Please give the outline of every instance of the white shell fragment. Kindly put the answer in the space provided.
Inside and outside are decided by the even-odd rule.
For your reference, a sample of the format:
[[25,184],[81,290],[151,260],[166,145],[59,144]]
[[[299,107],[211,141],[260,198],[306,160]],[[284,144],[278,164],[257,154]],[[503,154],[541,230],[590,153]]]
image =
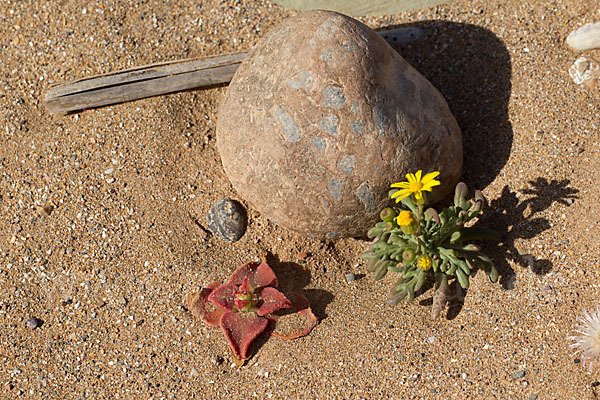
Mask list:
[[598,48],[600,48],[600,23],[589,23],[574,31],[568,36],[566,40],[568,45],[573,48],[577,50],[588,50]]
[[592,58],[583,56],[577,59],[574,63],[569,69],[569,74],[573,80],[577,84],[584,84],[589,87],[596,84],[597,81],[600,76],[600,67],[599,63]]

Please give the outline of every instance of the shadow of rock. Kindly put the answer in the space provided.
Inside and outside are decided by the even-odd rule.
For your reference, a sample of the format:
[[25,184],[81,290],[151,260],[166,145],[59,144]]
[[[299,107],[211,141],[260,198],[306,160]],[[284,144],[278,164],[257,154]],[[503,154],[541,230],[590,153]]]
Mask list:
[[425,34],[414,40],[393,46],[407,61],[430,81],[444,96],[462,131],[464,160],[463,169],[463,178],[470,186],[482,189],[492,182],[508,160],[513,140],[512,127],[508,117],[508,105],[511,89],[511,66],[510,57],[505,45],[494,33],[484,28],[469,24],[446,21],[421,21],[415,23],[382,27],[382,31],[400,28],[421,28]]

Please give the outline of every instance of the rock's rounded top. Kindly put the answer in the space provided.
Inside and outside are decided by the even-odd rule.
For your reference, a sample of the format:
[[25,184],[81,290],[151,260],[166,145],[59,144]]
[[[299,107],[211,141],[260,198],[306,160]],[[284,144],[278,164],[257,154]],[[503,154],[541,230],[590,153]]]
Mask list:
[[332,239],[362,235],[377,220],[380,209],[389,203],[388,192],[390,183],[402,180],[407,172],[440,170],[442,185],[433,192],[432,201],[438,200],[452,189],[461,174],[462,162],[462,147],[460,131],[445,101],[436,89],[371,29],[350,17],[327,11],[310,11],[288,19],[270,32],[252,49],[235,74],[220,109],[217,128],[217,143],[225,171],[237,191],[258,210],[282,226],[320,238]]

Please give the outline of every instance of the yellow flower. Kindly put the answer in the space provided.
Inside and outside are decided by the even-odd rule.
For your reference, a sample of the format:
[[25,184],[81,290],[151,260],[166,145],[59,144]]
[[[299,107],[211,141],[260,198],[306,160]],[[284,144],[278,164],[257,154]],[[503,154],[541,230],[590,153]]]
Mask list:
[[412,212],[404,210],[399,213],[399,214],[397,218],[397,224],[400,226],[409,226],[414,223],[415,220]]
[[430,257],[427,255],[423,255],[418,259],[417,263],[418,267],[422,269],[422,270],[426,270],[430,269],[432,265],[432,261]]
[[422,173],[421,169],[415,173],[417,174],[408,173],[406,176],[408,182],[403,182],[395,183],[390,186],[393,188],[401,188],[390,197],[398,202],[407,197],[412,195],[416,204],[424,204],[426,201],[425,191],[431,191],[434,186],[440,185],[440,181],[435,179],[440,173],[437,171],[426,174],[422,179]]

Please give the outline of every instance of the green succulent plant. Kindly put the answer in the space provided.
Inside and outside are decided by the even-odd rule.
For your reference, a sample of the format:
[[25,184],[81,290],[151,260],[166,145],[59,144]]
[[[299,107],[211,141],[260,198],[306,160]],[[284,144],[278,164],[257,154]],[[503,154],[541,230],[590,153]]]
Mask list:
[[421,170],[414,174],[407,174],[408,181],[391,186],[402,189],[390,191],[390,196],[402,202],[407,210],[394,207],[385,208],[380,215],[381,221],[368,231],[368,235],[373,241],[368,250],[360,256],[368,261],[367,267],[377,281],[389,273],[397,273],[399,277],[393,286],[387,302],[394,305],[404,299],[411,301],[428,280],[435,282],[435,288],[432,317],[437,318],[450,297],[449,284],[455,279],[463,289],[469,288],[469,279],[475,269],[482,269],[492,282],[497,282],[499,275],[490,258],[482,252],[479,246],[470,242],[483,239],[500,240],[500,236],[494,231],[484,227],[474,226],[485,202],[481,191],[475,191],[474,200],[467,200],[468,189],[466,184],[462,182],[456,185],[453,205],[444,209],[439,213],[433,208],[424,209],[426,191],[440,183],[434,180],[438,173],[427,174],[421,181]]

